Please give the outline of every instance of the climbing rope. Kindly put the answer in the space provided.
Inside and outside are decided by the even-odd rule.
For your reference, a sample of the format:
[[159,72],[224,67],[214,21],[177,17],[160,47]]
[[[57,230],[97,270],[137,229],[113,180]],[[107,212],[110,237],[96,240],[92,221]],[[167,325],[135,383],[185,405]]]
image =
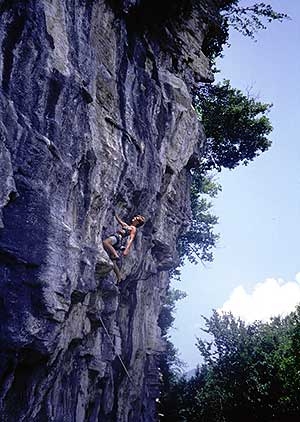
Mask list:
[[128,378],[133,385],[135,385],[135,384],[130,375],[121,357],[117,351],[113,341],[103,321],[103,320],[99,314],[100,321],[106,334],[108,337],[112,345],[113,349],[121,364]]

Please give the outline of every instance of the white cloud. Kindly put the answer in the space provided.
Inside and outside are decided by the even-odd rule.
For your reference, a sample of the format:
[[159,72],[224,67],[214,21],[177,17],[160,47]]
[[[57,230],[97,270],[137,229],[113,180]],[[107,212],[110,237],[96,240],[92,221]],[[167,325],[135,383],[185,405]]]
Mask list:
[[234,289],[229,298],[218,311],[221,312],[231,312],[234,316],[239,317],[249,323],[258,320],[266,321],[270,319],[270,317],[280,315],[284,316],[294,310],[296,305],[300,304],[300,272],[295,275],[295,281],[286,282],[282,279],[268,278],[263,282],[255,285],[252,292],[248,293],[242,285],[239,286]]

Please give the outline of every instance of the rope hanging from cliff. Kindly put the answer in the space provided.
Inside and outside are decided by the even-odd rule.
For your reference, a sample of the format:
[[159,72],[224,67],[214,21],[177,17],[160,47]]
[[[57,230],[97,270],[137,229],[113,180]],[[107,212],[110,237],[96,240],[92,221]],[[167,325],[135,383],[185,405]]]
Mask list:
[[99,314],[99,318],[104,330],[112,345],[113,349],[121,364],[128,378],[133,385],[135,385],[135,384],[128,371],[121,357],[116,350],[116,348],[112,339],[105,325],[101,316]]

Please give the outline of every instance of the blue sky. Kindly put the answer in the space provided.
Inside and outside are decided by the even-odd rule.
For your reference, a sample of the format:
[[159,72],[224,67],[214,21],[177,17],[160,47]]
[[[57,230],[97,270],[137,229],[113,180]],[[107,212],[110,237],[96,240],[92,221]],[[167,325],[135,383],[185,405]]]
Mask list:
[[[245,92],[250,88],[253,95],[258,96],[261,101],[275,104],[269,116],[275,129],[271,135],[273,144],[269,151],[264,154],[246,167],[242,166],[232,171],[224,171],[217,177],[222,186],[222,191],[214,202],[213,213],[220,217],[217,229],[221,236],[215,255],[215,261],[205,267],[201,264],[195,266],[187,264],[182,273],[182,281],[172,286],[187,292],[188,297],[177,304],[175,328],[171,330],[172,340],[180,352],[182,358],[191,369],[199,362],[200,356],[195,346],[196,336],[200,336],[202,323],[201,315],[210,316],[212,309],[222,308],[225,302],[229,302],[229,309],[234,309],[239,306],[257,311],[256,318],[261,318],[260,309],[268,305],[273,308],[273,313],[280,310],[280,305],[291,296],[300,297],[300,264],[299,260],[300,218],[300,146],[298,130],[300,117],[300,2],[293,0],[269,0],[275,10],[287,13],[293,20],[282,23],[271,23],[266,31],[259,32],[256,43],[234,32],[230,37],[231,48],[225,50],[225,57],[218,62],[221,72],[216,79],[230,79],[232,86]],[[254,2],[243,1],[248,5]]]

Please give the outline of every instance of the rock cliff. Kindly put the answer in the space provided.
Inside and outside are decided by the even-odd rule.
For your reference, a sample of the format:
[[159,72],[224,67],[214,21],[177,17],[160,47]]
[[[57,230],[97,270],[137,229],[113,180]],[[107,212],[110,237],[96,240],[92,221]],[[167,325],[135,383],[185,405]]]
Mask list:
[[[195,8],[192,2],[133,0],[1,0],[0,9],[0,282],[0,421],[35,421],[75,422],[88,421],[157,421],[156,400],[159,396],[158,356],[164,347],[157,322],[169,279],[168,270],[176,264],[176,239],[187,224],[189,213],[189,167],[199,152],[199,139],[204,138],[191,105],[190,89],[194,82],[212,80],[208,60],[201,51],[205,28],[201,15],[201,7]],[[102,245],[103,238],[116,230],[115,212],[127,221],[137,213],[143,214],[148,222],[139,231],[130,255],[123,260],[123,282],[116,287],[111,263]]]

